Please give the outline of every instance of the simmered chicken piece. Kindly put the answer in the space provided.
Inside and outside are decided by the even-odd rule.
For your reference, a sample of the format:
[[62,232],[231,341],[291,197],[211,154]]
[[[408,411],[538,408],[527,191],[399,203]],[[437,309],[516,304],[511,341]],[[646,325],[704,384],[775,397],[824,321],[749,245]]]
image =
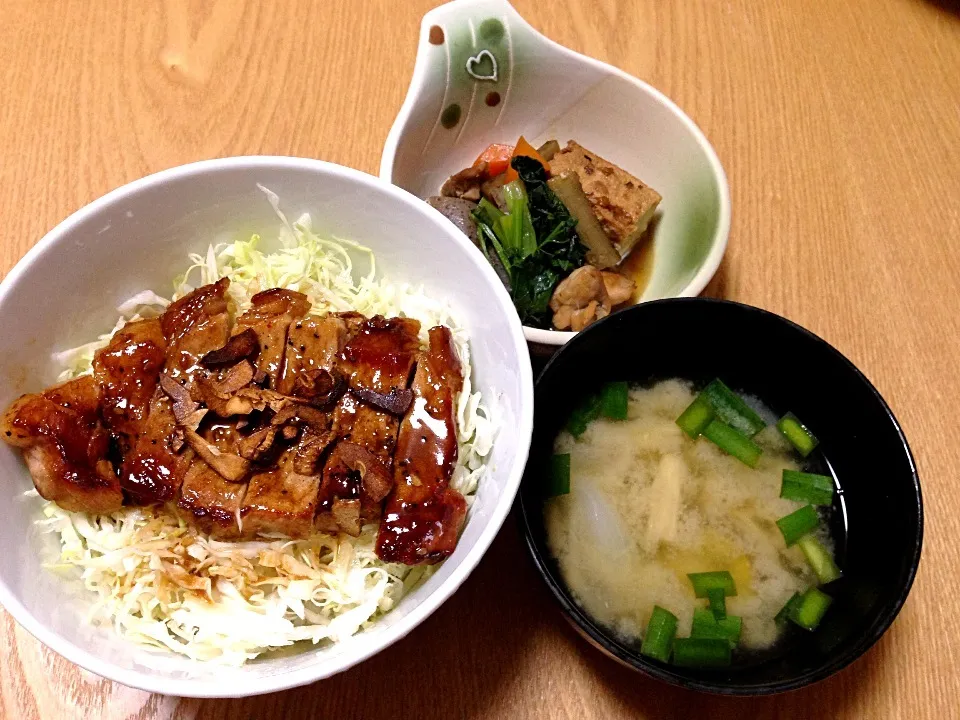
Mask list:
[[95,354],[93,362],[94,378],[99,387],[100,397],[100,411],[106,425],[120,435],[125,451],[134,442],[146,419],[165,359],[166,343],[158,318],[129,323],[115,334],[108,345]]
[[635,284],[629,278],[614,272],[602,271],[591,265],[584,265],[574,271],[557,285],[550,302],[550,308],[554,311],[553,324],[557,329],[579,331],[594,321],[608,315],[613,307],[630,299],[635,289]]
[[42,497],[56,502],[67,510],[103,513],[118,510],[123,502],[118,479],[107,457],[110,438],[99,422],[99,400],[97,387],[92,377],[87,376],[71,381],[40,394],[25,395],[13,403],[4,416],[2,423],[3,436],[7,442],[23,450],[24,457],[37,489]]
[[400,426],[394,469],[395,487],[386,504],[377,542],[377,554],[383,561],[410,564],[439,561],[453,552],[466,512],[466,504],[461,494],[448,486],[457,460],[456,399],[463,382],[461,365],[449,330],[443,326],[430,329],[430,349],[419,357],[412,387],[414,401]]
[[448,178],[440,189],[440,196],[461,198],[472,201],[479,201],[481,196],[481,185],[487,175],[488,166],[486,162],[479,162],[473,166],[465,169]]

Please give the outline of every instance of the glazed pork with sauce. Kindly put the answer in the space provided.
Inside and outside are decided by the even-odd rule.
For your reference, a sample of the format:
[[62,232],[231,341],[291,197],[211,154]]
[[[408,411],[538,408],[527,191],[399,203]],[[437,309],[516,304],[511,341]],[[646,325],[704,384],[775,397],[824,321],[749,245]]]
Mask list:
[[171,304],[160,318],[128,322],[94,358],[93,373],[14,401],[2,419],[3,438],[22,451],[39,494],[70,511],[109,513],[127,505],[169,504],[197,528],[220,540],[240,540],[273,533],[300,539],[317,532],[359,534],[365,523],[380,522],[376,553],[383,561],[413,564],[438,562],[452,553],[467,510],[463,496],[448,485],[457,461],[456,403],[464,378],[450,330],[442,325],[429,329],[429,348],[420,348],[420,322],[406,318],[365,317],[354,312],[310,315],[311,304],[302,293],[276,288],[257,293],[246,311],[231,320],[227,278],[195,290]]

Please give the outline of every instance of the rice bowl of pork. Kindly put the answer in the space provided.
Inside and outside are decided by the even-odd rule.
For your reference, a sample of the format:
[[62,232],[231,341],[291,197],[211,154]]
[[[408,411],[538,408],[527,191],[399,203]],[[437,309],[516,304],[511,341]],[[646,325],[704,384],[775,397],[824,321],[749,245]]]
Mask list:
[[11,271],[0,286],[0,322],[6,341],[0,352],[0,399],[5,407],[18,396],[51,385],[63,371],[55,355],[110,331],[116,321],[116,306],[146,290],[168,297],[172,279],[184,270],[184,259],[220,240],[257,233],[266,238],[278,235],[282,224],[260,186],[271,189],[290,218],[309,212],[316,234],[361,243],[375,254],[378,274],[446,303],[469,339],[473,389],[483,394],[495,426],[510,431],[497,433],[455,551],[390,610],[356,634],[335,643],[312,644],[298,652],[264,657],[236,666],[208,663],[140,647],[119,636],[109,624],[96,625],[87,620],[94,599],[77,576],[50,571],[60,546],[58,538],[39,529],[41,500],[24,495],[33,485],[19,452],[5,445],[0,453],[0,470],[4,477],[0,514],[7,551],[0,560],[0,603],[18,622],[48,647],[84,668],[115,681],[152,692],[193,697],[235,697],[270,692],[310,683],[351,667],[408,634],[459,587],[486,551],[512,505],[526,460],[532,429],[532,376],[521,324],[506,292],[482,254],[435,211],[410,194],[357,171],[312,159],[257,157],[206,161],[164,171],[121,187],[80,210],[49,232]]

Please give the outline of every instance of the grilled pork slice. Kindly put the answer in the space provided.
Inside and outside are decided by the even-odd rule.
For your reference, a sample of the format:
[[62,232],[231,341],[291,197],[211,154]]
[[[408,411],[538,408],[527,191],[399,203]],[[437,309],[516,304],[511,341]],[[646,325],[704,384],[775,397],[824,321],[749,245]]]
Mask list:
[[376,317],[362,321],[352,316],[343,320],[353,327],[353,335],[342,351],[340,366],[349,379],[350,391],[341,398],[334,414],[334,429],[340,440],[328,459],[324,469],[316,524],[318,529],[328,532],[342,531],[355,536],[359,534],[363,522],[379,519],[383,500],[392,485],[392,464],[400,416],[409,404],[412,395],[407,387],[418,349],[419,322],[409,319]]
[[143,424],[132,451],[127,454],[121,468],[120,481],[123,488],[137,504],[163,503],[175,499],[192,460],[192,453],[185,445],[181,434],[177,429],[172,400],[158,387],[155,391],[150,403],[148,416]]
[[56,503],[66,510],[96,513],[113,512],[121,507],[123,499],[118,478],[106,457],[109,445],[109,436],[99,422],[99,398],[97,384],[92,377],[86,376],[63,384],[41,393],[21,396],[6,412],[0,424],[3,438],[11,445],[21,448],[35,485],[41,496]]
[[306,296],[301,293],[278,288],[274,288],[258,293],[251,298],[251,307],[237,318],[233,333],[237,335],[249,329],[254,331],[259,342],[259,353],[257,357],[257,370],[265,374],[270,380],[269,387],[276,389],[283,372],[287,337],[291,324],[305,316],[311,306]]
[[361,446],[374,454],[389,470],[392,466],[399,423],[398,418],[358,400],[353,394],[349,393],[342,397],[334,413],[334,427],[338,437]]
[[189,514],[189,518],[196,527],[218,539],[229,540],[239,538],[240,534],[237,517],[247,488],[246,483],[232,483],[226,480],[202,460],[196,459],[190,466],[183,481],[178,506],[183,511]]
[[341,438],[362,446],[377,456],[389,470],[391,466],[399,422],[395,413],[385,409],[391,407],[405,395],[411,396],[407,387],[418,350],[419,321],[402,318],[385,319],[377,315],[361,325],[342,353],[342,368],[347,375],[351,393],[342,398],[335,412],[334,427]]
[[393,486],[393,480],[387,466],[374,454],[360,445],[347,441],[339,441],[332,451],[324,467],[322,484],[318,495],[316,528],[325,532],[344,532],[353,536],[359,536],[363,522],[373,521],[379,518],[383,501]]
[[[238,522],[239,512],[248,486],[241,475],[239,482],[229,481],[197,453],[185,474],[177,506],[186,513],[197,527],[217,538],[226,540],[239,538],[240,530]],[[235,427],[235,423],[218,423],[200,429],[199,439],[214,447],[215,451],[225,456],[236,453],[240,436]]]
[[277,388],[280,393],[313,401],[326,399],[318,396],[333,389],[324,386],[325,378],[334,378],[331,373],[347,339],[347,326],[342,318],[332,315],[308,317],[294,322],[290,327],[287,339],[283,372]]
[[187,388],[196,401],[202,398],[194,387],[194,380],[198,374],[205,373],[200,362],[201,358],[210,352],[224,347],[230,335],[230,321],[225,293],[229,285],[228,278],[222,278],[218,282],[201,287],[172,303],[160,318],[163,334],[167,342],[167,358],[164,374]]
[[350,388],[366,390],[384,395],[407,388],[419,346],[418,334],[420,329],[419,321],[407,318],[392,318],[386,319],[381,316],[374,316],[361,325],[357,333],[345,346],[342,353],[342,367],[348,376]]
[[165,359],[166,345],[159,319],[149,319],[128,323],[113,336],[108,346],[98,351],[93,358],[93,376],[99,387],[101,410],[104,423],[121,437],[124,452],[131,447],[147,417],[151,400],[154,394]]
[[240,509],[240,514],[243,537],[251,538],[262,533],[280,533],[292,538],[305,538],[312,534],[320,481],[320,474],[306,475],[295,472],[295,450],[291,449],[282,454],[274,468],[256,474],[251,478],[247,492]]
[[402,421],[398,437],[394,472],[395,486],[387,501],[377,540],[377,555],[384,561],[408,564],[431,563],[441,560],[453,552],[466,512],[466,504],[460,493],[448,486],[457,460],[457,442],[455,418],[457,397],[462,387],[462,369],[449,329],[440,326],[430,329],[430,349],[419,357],[412,387],[414,398],[413,405]]

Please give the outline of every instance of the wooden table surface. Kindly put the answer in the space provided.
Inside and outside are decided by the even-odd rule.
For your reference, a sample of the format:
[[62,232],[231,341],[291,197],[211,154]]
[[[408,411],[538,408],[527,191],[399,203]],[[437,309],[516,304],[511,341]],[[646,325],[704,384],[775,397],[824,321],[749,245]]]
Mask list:
[[[768,699],[720,699],[674,689],[625,670],[588,647],[566,626],[532,569],[512,520],[462,589],[412,635],[355,669],[309,687],[247,700],[203,702],[151,695],[98,679],[46,650],[5,614],[0,617],[0,709],[9,719],[104,718],[578,718],[886,718],[957,717],[960,710],[960,496],[958,492],[960,364],[960,10],[955,2],[916,0],[515,0],[517,9],[549,37],[649,81],[679,103],[711,139],[728,173],[734,208],[729,251],[709,292],[767,308],[801,323],[837,346],[873,380],[895,410],[914,449],[923,485],[927,523],[922,566],[909,599],[891,630],[860,662],[813,688]],[[0,221],[0,270],[5,272],[60,219],[112,188],[157,170],[199,159],[240,154],[283,154],[322,158],[376,173],[382,143],[404,96],[413,65],[419,20],[433,0],[155,0],[151,2],[108,0],[4,0],[0,32]]]

